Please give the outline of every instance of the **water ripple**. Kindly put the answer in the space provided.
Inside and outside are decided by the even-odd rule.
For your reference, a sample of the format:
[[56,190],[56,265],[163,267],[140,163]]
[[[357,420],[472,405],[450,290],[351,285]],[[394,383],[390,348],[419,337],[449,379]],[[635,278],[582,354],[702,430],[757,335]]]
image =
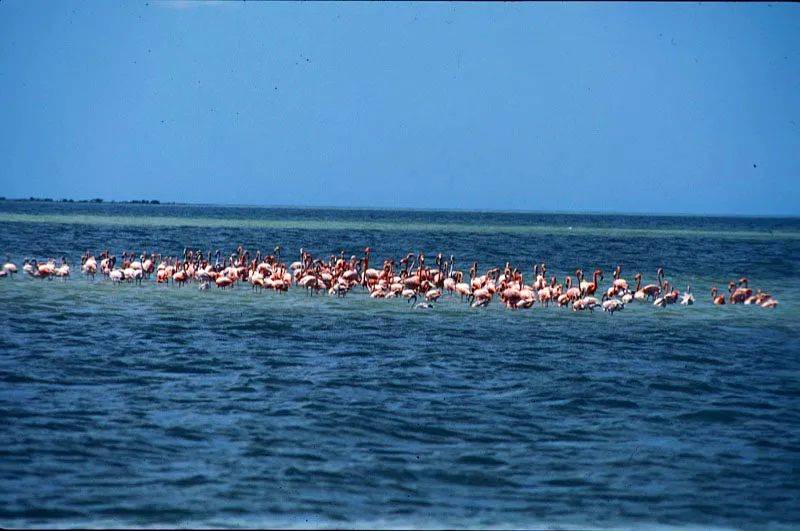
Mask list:
[[[310,249],[319,256],[373,245],[378,263],[409,249],[427,253],[450,250],[462,261],[475,258],[483,264],[547,262],[558,278],[595,264],[608,272],[621,261],[628,280],[637,270],[650,279],[665,260],[671,283],[704,287],[746,273],[754,285],[767,286],[786,303],[776,313],[741,307],[713,308],[705,298],[694,307],[656,309],[638,303],[613,316],[538,308],[514,313],[495,306],[478,311],[445,296],[432,313],[412,312],[405,301],[372,301],[358,289],[343,300],[291,291],[286,295],[159,286],[117,286],[76,277],[68,282],[0,279],[0,450],[1,520],[4,527],[263,527],[556,528],[689,528],[788,529],[800,521],[796,467],[800,426],[800,339],[797,328],[800,306],[791,302],[800,292],[793,257],[800,255],[797,240],[768,230],[800,233],[795,220],[584,219],[584,230],[561,235],[563,218],[480,214],[485,227],[504,227],[498,234],[463,226],[443,234],[421,232],[416,225],[385,227],[394,219],[413,221],[411,214],[327,213],[358,232],[322,225],[317,212],[292,212],[302,223],[265,218],[239,227],[244,211],[214,211],[211,222],[175,224],[176,210],[149,210],[160,229],[126,225],[138,219],[107,204],[102,212],[117,221],[73,220],[67,232],[43,218],[31,221],[1,219],[0,247],[30,256],[77,255],[87,247],[160,250],[180,255],[184,242],[226,250],[232,240]],[[436,225],[436,216],[422,213],[424,227]],[[614,222],[631,231],[603,231]],[[742,234],[725,238],[728,224]],[[17,209],[4,214],[42,215]],[[442,224],[460,223],[455,213]],[[190,207],[188,218],[203,217]]]

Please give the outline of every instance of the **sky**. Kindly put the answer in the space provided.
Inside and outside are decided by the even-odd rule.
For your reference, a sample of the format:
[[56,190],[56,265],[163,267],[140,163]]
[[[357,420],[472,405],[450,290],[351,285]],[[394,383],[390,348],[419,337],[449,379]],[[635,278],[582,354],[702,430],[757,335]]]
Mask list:
[[0,0],[0,196],[11,198],[141,200],[221,204],[446,209],[800,216],[800,3],[364,2],[114,1]]

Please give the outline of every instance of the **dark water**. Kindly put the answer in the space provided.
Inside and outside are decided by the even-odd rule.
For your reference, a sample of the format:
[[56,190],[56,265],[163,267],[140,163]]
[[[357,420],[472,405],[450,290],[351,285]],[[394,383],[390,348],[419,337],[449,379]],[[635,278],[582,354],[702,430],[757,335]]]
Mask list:
[[[615,316],[539,308],[518,312],[505,311],[499,303],[477,310],[445,298],[432,311],[412,311],[403,300],[372,301],[361,291],[344,298],[307,296],[298,289],[286,294],[174,288],[147,282],[141,287],[81,279],[75,265],[69,282],[0,278],[0,527],[136,526],[267,527],[689,528],[794,529],[800,521],[800,346],[797,266],[800,255],[800,219],[615,216],[119,205],[82,205],[0,202],[0,253],[10,252],[20,269],[23,256],[76,258],[87,249],[180,254],[185,246],[231,252],[239,245],[268,251],[278,244],[291,262],[301,247],[323,258],[340,251],[361,256],[370,245],[375,264],[410,253],[456,255],[456,267],[466,270],[477,259],[481,271],[511,261],[530,277],[533,263],[545,261],[559,279],[578,268],[607,271],[620,264],[629,282],[638,271],[651,283],[659,266],[682,291],[689,283],[698,301],[693,307],[630,305]],[[709,291],[741,276],[781,301],[778,309],[711,305]]]

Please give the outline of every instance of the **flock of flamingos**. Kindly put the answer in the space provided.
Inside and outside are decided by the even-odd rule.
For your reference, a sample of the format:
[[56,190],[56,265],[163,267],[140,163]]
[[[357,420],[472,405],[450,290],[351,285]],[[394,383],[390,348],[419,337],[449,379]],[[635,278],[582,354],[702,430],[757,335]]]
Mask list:
[[[656,282],[642,286],[642,276],[637,272],[634,287],[623,278],[620,265],[613,272],[613,282],[606,290],[600,289],[598,282],[604,280],[603,272],[595,269],[587,281],[582,270],[576,270],[574,283],[570,275],[560,284],[555,276],[548,278],[545,263],[534,265],[532,281],[527,285],[519,268],[510,266],[490,268],[481,274],[477,262],[470,267],[466,279],[464,272],[455,269],[453,256],[444,261],[440,253],[434,258],[435,268],[425,264],[425,255],[410,253],[399,261],[385,260],[380,268],[370,267],[370,247],[366,248],[362,259],[352,256],[346,261],[343,252],[326,260],[314,257],[300,248],[299,260],[287,265],[281,261],[280,247],[275,247],[274,254],[264,255],[257,251],[252,255],[240,246],[231,256],[220,258],[220,250],[213,254],[184,249],[182,258],[143,253],[139,257],[123,251],[120,261],[106,249],[95,258],[88,250],[80,259],[82,273],[93,280],[98,273],[115,284],[141,282],[155,274],[156,283],[182,286],[193,282],[206,290],[212,285],[224,289],[244,284],[257,291],[268,289],[284,294],[291,286],[304,287],[309,295],[326,292],[330,295],[344,297],[358,286],[368,291],[370,298],[404,298],[413,303],[413,308],[429,308],[445,293],[452,297],[458,296],[473,307],[485,307],[497,297],[508,309],[529,309],[537,302],[542,306],[571,307],[573,311],[593,311],[597,306],[612,314],[635,300],[663,307],[671,304],[690,305],[696,300],[688,290],[682,294],[664,278],[664,270],[658,269]],[[773,309],[779,302],[759,289],[755,293],[747,285],[747,278],[728,283],[728,295],[719,294],[716,287],[710,289],[714,305],[733,304],[757,305]],[[58,265],[52,258],[44,262],[25,258],[22,270],[32,277],[69,279],[71,271],[65,256]],[[12,277],[18,270],[7,255],[0,277]]]

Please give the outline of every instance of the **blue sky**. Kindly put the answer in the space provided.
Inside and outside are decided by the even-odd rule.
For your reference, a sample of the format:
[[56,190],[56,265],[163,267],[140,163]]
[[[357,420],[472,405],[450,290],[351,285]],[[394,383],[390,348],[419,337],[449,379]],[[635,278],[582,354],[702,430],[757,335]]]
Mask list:
[[800,4],[718,3],[473,3],[100,1],[2,0],[0,14],[0,197],[140,199],[199,203],[416,208],[775,215],[800,215]]

